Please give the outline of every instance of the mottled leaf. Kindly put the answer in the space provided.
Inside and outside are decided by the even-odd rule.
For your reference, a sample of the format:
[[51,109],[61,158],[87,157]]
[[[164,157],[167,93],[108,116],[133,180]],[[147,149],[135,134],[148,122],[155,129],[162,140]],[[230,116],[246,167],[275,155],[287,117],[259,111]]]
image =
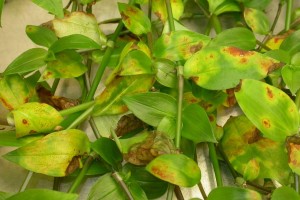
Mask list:
[[[166,22],[168,17],[167,13],[166,4],[164,0],[153,0],[152,3],[152,10],[154,13],[161,21]],[[184,9],[184,5],[182,1],[183,0],[172,0],[171,3],[172,11],[174,19],[180,20],[179,19],[180,17],[183,13]]]
[[52,21],[54,30],[57,36],[59,37],[63,37],[75,34],[80,34],[90,38],[96,42],[101,45],[104,45],[106,42],[106,37],[99,28],[98,23],[94,15],[83,13],[85,12],[72,12],[70,15],[66,16],[62,19],[55,19]]
[[[253,32],[248,29],[241,27],[234,27],[236,28],[227,29],[218,34],[209,44],[208,46],[210,47],[217,46],[231,46],[239,48],[243,50],[251,50],[255,48],[256,44],[256,39],[253,33]],[[238,35],[239,37],[236,36]]]
[[199,183],[201,177],[201,173],[199,168],[196,162],[183,154],[166,154],[160,156],[156,158],[152,161],[146,166],[146,170],[150,172],[153,175],[161,179],[170,183],[184,187],[191,187]]
[[254,51],[245,51],[235,47],[214,47],[212,48],[206,48],[200,51],[195,54],[185,63],[184,68],[184,75],[186,78],[190,78],[198,85],[204,88],[212,90],[220,90],[232,88],[238,85],[241,79],[250,78],[259,80],[267,76],[267,74],[280,66],[278,61],[268,57],[264,55]]
[[299,195],[293,188],[286,186],[282,186],[282,187],[275,189],[272,194],[271,200],[281,200],[285,199],[296,200],[300,200],[300,196]]
[[149,19],[142,10],[141,10],[134,6],[123,3],[118,3],[118,5],[119,11],[122,17],[122,20],[127,29],[131,31],[133,33],[137,35],[140,35],[145,34],[151,31],[151,23]]
[[259,131],[250,121],[246,116],[242,115],[238,117],[230,118],[224,126],[224,134],[221,143],[222,148],[227,156],[230,162],[236,171],[243,175],[246,180],[253,180],[261,178],[270,178],[278,181],[283,184],[288,184],[290,171],[288,164],[287,166],[288,157],[285,150],[285,146],[284,142],[277,142],[263,137]]
[[93,40],[83,35],[77,34],[73,34],[75,35],[71,35],[63,37],[58,40],[50,46],[49,51],[53,51],[55,53],[60,52],[67,49],[100,49],[101,47],[100,45]]
[[131,111],[139,118],[143,121],[153,126],[158,126],[161,121],[164,117],[168,117],[175,118],[177,110],[175,98],[167,94],[161,93],[144,93],[140,94],[130,95],[123,97],[123,101],[125,102],[129,109]]
[[18,147],[23,146],[28,143],[32,142],[41,138],[43,136],[41,135],[35,135],[21,138],[17,138],[16,136],[16,132],[12,130],[8,131],[2,130],[0,132],[0,147],[3,146],[11,146]]
[[134,76],[130,76],[118,77],[113,80],[97,98],[96,96],[96,102],[93,114],[95,116],[113,114],[119,114],[124,113],[129,110],[123,101],[122,102],[122,97],[126,95],[137,93],[143,93],[148,91],[152,87],[153,81],[153,75],[136,75]]
[[209,10],[211,14],[219,15],[223,13],[228,12],[240,11],[240,7],[239,6],[236,2],[229,0],[208,0],[209,6]]
[[154,67],[156,71],[156,80],[161,84],[167,87],[174,88],[178,87],[177,86],[177,77],[175,71],[176,73],[175,63],[171,62],[170,60],[164,59],[159,59],[155,61],[154,66]]
[[295,94],[300,88],[300,65],[294,66],[296,65],[287,65],[283,67],[281,71],[282,77],[285,83],[293,94]]
[[300,39],[300,30],[298,30],[292,33],[284,40],[280,46],[280,50],[281,49],[286,51],[292,56],[298,52],[300,51],[300,43],[298,42]]
[[186,138],[191,140],[196,143],[205,142],[217,142],[214,135],[209,119],[206,112],[205,111],[202,107],[196,104],[192,104],[184,108],[183,113],[183,117],[182,121],[183,125],[182,130],[182,136]]
[[251,8],[245,8],[244,13],[244,17],[247,24],[253,31],[254,32],[258,34],[265,35],[270,31],[270,23],[268,18],[264,12],[263,11]]
[[13,62],[9,64],[3,73],[5,75],[16,74],[16,73],[20,74],[33,71],[38,69],[46,64],[45,61],[45,57],[46,59],[47,52],[45,49],[39,48],[34,48],[26,51],[17,57]]
[[67,193],[61,192],[45,189],[28,189],[24,191],[17,193],[14,195],[13,195],[6,199],[9,200],[23,200],[27,199],[34,200],[42,200],[40,199],[47,200],[59,199],[62,200],[77,200],[79,195],[77,194],[71,193]]
[[64,16],[63,5],[62,0],[46,0],[48,1],[40,0],[32,0],[32,2],[44,9],[48,11],[56,16],[60,18],[63,18]]
[[236,98],[241,108],[245,114],[256,127],[263,133],[264,137],[271,139],[275,141],[285,141],[286,137],[298,133],[299,123],[299,115],[298,110],[296,106],[289,96],[279,89],[265,83],[259,81],[247,79],[242,81],[240,90],[235,93]]
[[54,32],[51,30],[45,27],[40,26],[28,25],[26,27],[26,33],[27,35],[35,44],[46,47],[50,47],[57,39],[57,38]]
[[79,53],[78,53],[74,50],[66,50],[64,51],[56,54],[56,59],[52,61],[48,62],[47,66],[42,75],[41,80],[43,80],[55,78],[70,78],[77,77],[83,74],[87,71],[87,67],[82,63],[83,59]]
[[68,175],[81,166],[81,156],[88,154],[90,150],[90,146],[88,137],[85,133],[79,130],[74,129],[70,129],[52,133],[47,135],[41,139],[28,144],[4,155],[4,158],[21,166],[24,168],[34,172],[39,173],[45,174],[51,176],[60,177]]
[[207,36],[195,32],[180,30],[182,31],[178,31],[172,32],[168,34],[164,34],[159,38],[157,40],[154,45],[153,54],[155,57],[160,58],[165,58],[174,61],[182,60],[190,58],[190,57],[205,46],[207,45],[210,40],[211,39]]
[[212,190],[209,194],[207,200],[219,200],[224,198],[225,197],[227,198],[225,199],[236,200],[261,200],[263,199],[261,195],[257,192],[256,191],[243,188],[235,187],[231,187],[225,186],[227,187],[219,187]]

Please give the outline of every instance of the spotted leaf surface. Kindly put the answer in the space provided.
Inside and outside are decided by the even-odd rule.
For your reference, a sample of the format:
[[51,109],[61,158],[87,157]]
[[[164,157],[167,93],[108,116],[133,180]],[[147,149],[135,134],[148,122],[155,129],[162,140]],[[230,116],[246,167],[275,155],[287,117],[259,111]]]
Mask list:
[[[161,21],[166,22],[168,17],[167,13],[166,4],[164,0],[153,0],[152,3],[152,10],[154,13]],[[182,1],[183,0],[172,0],[171,3],[172,10],[173,16],[174,18],[178,20],[183,13],[184,9],[184,5]]]
[[211,39],[207,36],[197,33],[184,30],[180,30],[178,31],[173,32],[166,34],[164,34],[155,42],[153,52],[154,56],[158,58],[165,58],[174,61],[182,60],[190,58],[193,54],[200,50],[205,46],[207,45],[210,40]]
[[205,48],[195,54],[185,63],[184,68],[184,75],[186,78],[190,78],[198,85],[204,88],[212,90],[220,90],[232,88],[238,85],[241,79],[250,78],[259,80],[267,76],[268,73],[279,67],[279,61],[276,60],[254,51],[245,51],[235,47],[230,47],[221,47]]
[[295,137],[290,137],[292,138],[288,138],[287,143],[288,157],[289,157],[288,164],[293,171],[294,172],[298,174],[300,174],[300,142],[299,138]]
[[246,8],[244,11],[244,17],[247,24],[253,31],[253,32],[264,35],[269,33],[270,28],[270,23],[266,15],[263,11],[257,9],[251,8]]
[[71,129],[52,133],[47,135],[41,139],[35,141],[8,153],[4,155],[4,158],[21,166],[24,168],[37,173],[40,173],[51,176],[60,177],[65,176],[71,173],[81,166],[81,156],[89,153],[90,149],[89,139],[85,133],[79,130],[75,129]]
[[182,154],[165,154],[158,157],[153,160],[146,166],[146,170],[150,172],[153,175],[163,180],[171,183],[174,184],[185,187],[191,187],[195,185],[200,181],[201,175],[200,169],[195,161],[186,156]]
[[289,96],[279,89],[265,83],[259,81],[247,79],[242,81],[241,85],[241,89],[235,93],[236,98],[241,108],[245,114],[256,127],[263,133],[264,137],[271,139],[275,141],[285,141],[286,137],[297,133],[299,126],[299,115],[298,110],[296,106]]
[[285,150],[285,146],[284,142],[277,142],[263,137],[259,130],[254,126],[246,116],[242,115],[238,117],[230,118],[224,126],[224,134],[221,141],[221,145],[230,162],[234,168],[238,172],[243,175],[245,180],[253,180],[261,178],[270,178],[278,181],[283,184],[287,184],[289,180],[289,173],[291,172],[287,163],[288,161],[288,157]]

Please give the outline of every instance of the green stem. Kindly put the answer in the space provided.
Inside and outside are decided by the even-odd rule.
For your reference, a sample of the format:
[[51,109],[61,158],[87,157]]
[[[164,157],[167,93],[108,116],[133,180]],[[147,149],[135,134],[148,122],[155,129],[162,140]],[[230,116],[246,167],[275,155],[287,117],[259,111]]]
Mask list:
[[217,156],[215,146],[213,143],[208,143],[209,150],[209,154],[213,167],[214,171],[217,184],[218,187],[223,186],[222,178],[221,173],[221,172]]
[[29,182],[32,177],[33,173],[32,171],[28,171],[28,173],[20,189],[19,188],[19,192],[21,192],[25,191],[26,188]]
[[94,101],[90,101],[90,102],[83,103],[79,105],[63,110],[59,111],[60,115],[65,116],[70,115],[77,112],[84,110],[85,110],[92,107],[95,103]]
[[77,0],[73,0],[71,12],[75,12],[77,9]]
[[209,12],[208,12],[199,4],[197,0],[195,0],[195,2],[201,10],[205,16],[206,16],[209,20],[210,16]]
[[233,167],[228,159],[228,158],[225,153],[221,147],[217,146],[217,149],[220,154],[228,167],[229,167],[229,169],[234,179],[236,179],[238,176],[239,178],[239,176]]
[[204,200],[208,199],[207,198],[206,192],[205,191],[201,182],[200,181],[197,185],[202,196]]
[[72,4],[72,0],[69,0],[68,4],[64,7],[64,9],[68,9],[71,5]]
[[99,25],[104,24],[119,23],[121,19],[122,18],[113,18],[111,19],[105,20],[98,23]]
[[60,81],[60,79],[55,79],[52,85],[51,90],[51,94],[55,94],[55,92],[57,88]]
[[293,4],[293,0],[287,0],[286,9],[285,25],[285,31],[288,31],[290,28],[291,22],[292,10]]
[[113,172],[112,175],[113,179],[119,184],[125,193],[128,199],[130,200],[134,200],[134,199],[127,186],[122,178],[118,172]]
[[97,127],[93,117],[91,117],[89,121],[91,127],[95,136],[97,139],[101,138],[100,132],[99,131]]
[[216,32],[216,34],[218,34],[222,32],[222,27],[219,19],[217,15],[213,14],[211,17],[212,23],[214,28]]
[[175,185],[171,184],[169,184],[167,192],[167,195],[166,200],[172,200],[173,199],[173,195],[175,187]]
[[298,109],[299,112],[300,108],[300,90],[298,90],[298,92],[296,94],[295,103]]
[[119,148],[120,152],[122,152],[122,146],[120,141],[114,130],[109,131],[111,132],[112,137],[113,137],[115,142],[116,142],[117,147]]
[[170,32],[175,31],[175,25],[173,17],[172,9],[170,0],[167,0],[165,1],[167,10],[168,17],[168,21],[170,30],[169,30]]
[[178,76],[178,90],[177,107],[177,118],[176,127],[175,144],[176,148],[179,149],[180,147],[181,138],[182,122],[182,109],[183,99],[184,83],[183,70],[183,66],[181,65],[179,65],[177,70]]
[[85,120],[89,117],[92,112],[94,108],[93,106],[91,107],[84,112],[69,125],[66,129],[71,129],[77,127],[79,125]]
[[81,170],[79,174],[76,178],[72,185],[71,186],[68,191],[68,193],[75,193],[78,188],[83,180],[85,176],[85,175],[92,163],[94,159],[95,154],[96,153],[92,152],[85,162],[82,169]]
[[62,178],[60,177],[54,177],[53,186],[53,190],[58,191],[60,191],[60,187]]
[[180,187],[176,185],[174,190],[177,200],[184,200],[183,194],[182,193]]

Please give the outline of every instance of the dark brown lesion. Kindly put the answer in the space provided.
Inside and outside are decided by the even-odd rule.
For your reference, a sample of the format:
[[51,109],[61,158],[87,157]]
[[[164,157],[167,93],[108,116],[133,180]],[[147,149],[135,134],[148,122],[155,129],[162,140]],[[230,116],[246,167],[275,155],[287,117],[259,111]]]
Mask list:
[[72,173],[78,168],[80,167],[80,156],[74,156],[70,162],[65,172],[66,175],[68,175]]
[[252,144],[257,142],[263,138],[261,135],[260,131],[256,128],[254,130],[247,133],[246,132],[247,138],[247,142],[248,144]]
[[222,50],[228,53],[233,56],[238,57],[245,57],[250,56],[255,54],[255,52],[253,51],[247,51],[234,47],[227,47]]
[[192,54],[196,53],[197,52],[202,49],[203,46],[202,43],[200,43],[190,46],[190,49],[189,49]]
[[274,95],[272,91],[269,87],[266,87],[267,91],[267,94],[270,99],[273,99]]

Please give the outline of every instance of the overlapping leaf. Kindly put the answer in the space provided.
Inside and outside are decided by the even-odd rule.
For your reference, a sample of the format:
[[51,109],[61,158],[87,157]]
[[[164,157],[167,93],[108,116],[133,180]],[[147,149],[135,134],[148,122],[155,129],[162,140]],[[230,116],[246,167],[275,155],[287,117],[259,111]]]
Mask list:
[[61,18],[65,17],[64,16],[64,14],[62,0],[50,0],[46,1],[42,0],[32,0],[32,2],[36,4],[46,10],[58,17]]
[[246,8],[244,11],[244,17],[247,24],[253,31],[253,32],[264,35],[268,33],[270,29],[270,23],[266,15],[263,11],[251,8]]
[[250,78],[259,80],[267,76],[268,73],[279,67],[279,62],[275,60],[257,52],[253,51],[245,51],[235,47],[215,47],[211,48],[205,48],[195,54],[185,63],[184,68],[184,76],[187,78],[191,78],[198,85],[204,88],[214,90],[221,90],[235,87],[239,83],[241,79]]
[[261,200],[263,199],[260,193],[256,192],[256,191],[243,188],[233,187],[218,187],[214,189],[209,193],[207,200],[219,200],[224,198],[225,197],[227,198],[225,199],[236,200]]
[[299,195],[295,190],[290,187],[286,186],[281,186],[283,187],[280,187],[274,190],[272,194],[271,200],[278,200],[287,199],[300,200],[300,196]]
[[36,44],[49,48],[57,39],[57,38],[54,32],[47,28],[40,26],[29,25],[27,26],[26,27],[26,33],[29,38]]
[[208,0],[209,8],[210,13],[212,14],[219,15],[226,12],[231,12],[240,11],[240,7],[239,6],[236,2],[229,0]]
[[156,71],[156,80],[161,84],[167,87],[174,88],[178,87],[177,86],[177,77],[175,73],[175,63],[171,62],[170,60],[164,59],[159,59],[155,61],[154,66],[154,67]]
[[291,65],[285,65],[287,66],[283,67],[281,71],[282,77],[284,81],[292,93],[295,94],[300,88],[300,78],[299,80],[300,74],[300,64],[299,66]]
[[16,132],[12,130],[8,131],[2,131],[1,129],[0,134],[0,146],[12,146],[17,147],[24,146],[24,145],[39,139],[41,139],[42,136],[40,135],[34,135],[26,137],[20,138],[16,138]]
[[[166,4],[164,0],[153,0],[152,3],[152,10],[157,17],[162,21],[164,22],[167,21],[167,17],[168,17],[167,13]],[[176,19],[178,20],[183,13],[184,9],[184,5],[182,1],[183,0],[172,0],[171,3],[172,11],[174,19]]]
[[4,155],[4,158],[17,164],[28,170],[39,173],[46,174],[46,175],[60,177],[68,175],[81,166],[81,156],[89,153],[90,149],[89,145],[89,140],[86,134],[80,130],[72,129],[56,132],[49,134],[41,139],[28,144]]
[[241,108],[245,114],[258,129],[263,133],[264,137],[271,139],[275,141],[279,141],[284,142],[287,136],[293,135],[298,133],[299,123],[299,115],[298,110],[296,106],[289,96],[279,89],[265,83],[259,81],[247,79],[242,81],[241,85],[241,89],[235,93],[236,98]]
[[286,51],[292,56],[298,52],[300,51],[300,44],[298,42],[300,38],[300,30],[298,30],[292,33],[281,43],[280,48],[281,49]]

